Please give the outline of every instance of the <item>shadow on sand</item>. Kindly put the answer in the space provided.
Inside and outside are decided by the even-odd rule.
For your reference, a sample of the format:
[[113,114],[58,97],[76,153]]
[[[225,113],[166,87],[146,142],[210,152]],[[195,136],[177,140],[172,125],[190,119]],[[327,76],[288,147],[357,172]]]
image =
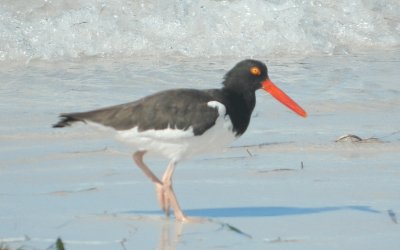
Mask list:
[[[216,208],[190,209],[184,211],[188,216],[205,217],[211,218],[224,217],[260,217],[283,216],[287,216],[300,215],[321,213],[337,211],[342,210],[349,210],[372,213],[380,213],[380,211],[373,209],[368,206],[329,206],[325,207],[238,207]],[[131,211],[128,213],[149,214],[162,214],[162,211]]]
[[[335,206],[313,207],[285,207],[281,206],[271,207],[260,207],[236,207],[214,208],[192,209],[185,210],[185,213],[189,216],[208,218],[208,222],[219,225],[220,229],[219,230],[223,229],[251,239],[251,235],[232,225],[221,221],[216,218],[264,217],[283,216],[291,216],[312,214],[325,213],[339,211],[350,211],[377,214],[382,212],[367,206]],[[160,239],[158,243],[157,249],[164,250],[174,250],[182,241],[182,237],[186,224],[167,219],[162,219],[160,224],[161,228]],[[131,211],[121,212],[118,214],[162,215],[160,216],[163,217],[163,212],[159,211],[139,211]]]

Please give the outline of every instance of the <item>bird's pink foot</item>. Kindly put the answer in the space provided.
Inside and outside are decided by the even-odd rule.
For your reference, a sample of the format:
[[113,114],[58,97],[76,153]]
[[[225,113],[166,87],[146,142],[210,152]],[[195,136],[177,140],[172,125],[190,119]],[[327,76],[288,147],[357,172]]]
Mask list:
[[203,223],[210,222],[210,219],[206,218],[198,217],[189,217],[185,215],[184,215],[180,217],[176,217],[176,220],[184,223]]

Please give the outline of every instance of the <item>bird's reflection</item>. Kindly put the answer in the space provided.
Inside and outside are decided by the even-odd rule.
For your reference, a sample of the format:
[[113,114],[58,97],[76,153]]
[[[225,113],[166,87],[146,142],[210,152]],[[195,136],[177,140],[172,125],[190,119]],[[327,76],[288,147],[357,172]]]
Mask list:
[[183,230],[184,226],[184,223],[176,222],[168,220],[164,220],[161,224],[161,230],[159,244],[157,248],[155,249],[162,250],[175,250],[178,244],[180,243]]

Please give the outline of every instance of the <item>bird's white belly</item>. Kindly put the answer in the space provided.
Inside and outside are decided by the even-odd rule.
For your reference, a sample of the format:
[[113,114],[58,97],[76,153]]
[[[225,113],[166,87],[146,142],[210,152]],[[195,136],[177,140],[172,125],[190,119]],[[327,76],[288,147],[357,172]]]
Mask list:
[[229,116],[225,116],[226,112],[225,106],[218,102],[214,101],[208,103],[209,106],[218,109],[219,115],[214,125],[206,131],[201,136],[195,136],[192,127],[190,127],[186,130],[172,128],[168,128],[163,130],[154,130],[138,131],[138,127],[123,131],[118,131],[117,139],[118,138],[123,141],[133,145],[139,149],[160,154],[171,160],[178,161],[199,154],[207,152],[212,152],[220,149],[230,144],[236,138],[235,134],[232,130],[233,127]]

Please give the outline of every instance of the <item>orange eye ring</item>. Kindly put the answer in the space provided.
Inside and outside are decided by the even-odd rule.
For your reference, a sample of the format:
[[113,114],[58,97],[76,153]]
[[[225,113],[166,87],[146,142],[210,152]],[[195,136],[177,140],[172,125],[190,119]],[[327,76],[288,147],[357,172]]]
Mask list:
[[261,70],[257,67],[255,66],[250,68],[250,72],[252,75],[259,76],[261,75]]

